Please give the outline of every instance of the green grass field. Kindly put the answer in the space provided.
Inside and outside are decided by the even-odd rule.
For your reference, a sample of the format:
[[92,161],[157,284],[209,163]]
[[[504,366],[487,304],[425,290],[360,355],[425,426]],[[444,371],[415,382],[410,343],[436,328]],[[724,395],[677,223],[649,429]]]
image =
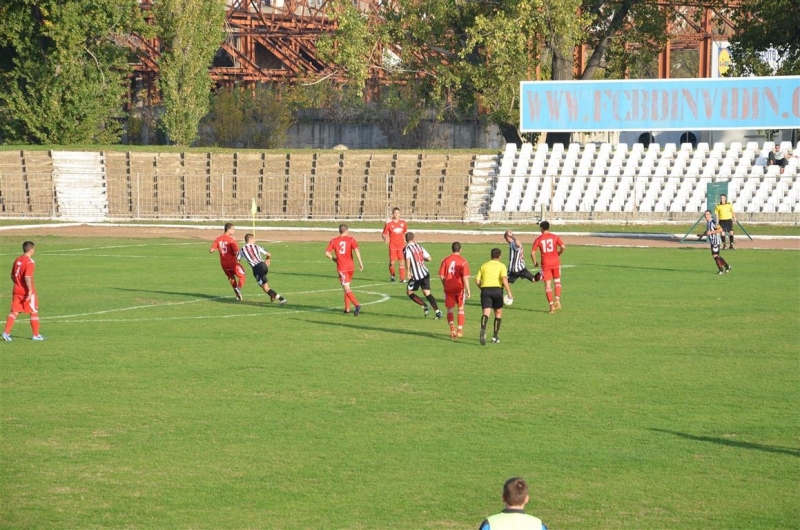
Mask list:
[[[26,316],[17,322],[12,343],[0,343],[0,527],[12,529],[87,528],[274,529],[474,529],[487,514],[499,511],[502,481],[517,474],[531,482],[530,512],[542,518],[550,529],[800,528],[800,359],[800,254],[795,251],[738,250],[727,254],[733,273],[718,277],[706,244],[690,249],[632,249],[570,246],[563,258],[563,311],[549,316],[542,284],[515,284],[515,304],[504,313],[500,345],[478,344],[479,298],[468,301],[466,338],[451,341],[444,321],[425,319],[398,284],[389,284],[382,244],[361,242],[366,270],[356,275],[353,285],[364,307],[361,317],[341,315],[342,295],[322,243],[263,242],[273,254],[270,284],[290,301],[285,307],[270,304],[249,275],[243,302],[236,303],[207,240],[90,239],[37,237],[37,282],[45,343],[32,342]],[[22,235],[0,237],[0,266],[18,256]],[[475,244],[463,250],[474,271],[487,259],[491,244]],[[449,245],[427,245],[437,267]],[[2,310],[10,305],[10,281],[0,295]]]

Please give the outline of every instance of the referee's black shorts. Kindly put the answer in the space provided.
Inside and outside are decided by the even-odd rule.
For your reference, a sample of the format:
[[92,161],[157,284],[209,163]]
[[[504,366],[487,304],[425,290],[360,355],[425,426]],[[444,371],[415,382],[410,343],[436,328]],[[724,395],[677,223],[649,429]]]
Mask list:
[[503,289],[500,287],[481,288],[481,305],[483,309],[491,308],[492,309],[499,309],[503,308]]
[[723,231],[727,233],[732,231],[733,229],[733,222],[732,218],[727,220],[721,220],[720,219],[719,224]]

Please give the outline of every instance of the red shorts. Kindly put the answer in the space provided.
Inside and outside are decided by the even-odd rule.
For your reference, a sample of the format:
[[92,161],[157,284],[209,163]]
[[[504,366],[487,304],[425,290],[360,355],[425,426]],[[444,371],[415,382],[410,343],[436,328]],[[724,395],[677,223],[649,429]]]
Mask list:
[[338,271],[339,278],[341,284],[349,284],[351,281],[354,273],[355,272],[351,270],[349,271]]
[[556,279],[560,279],[560,265],[559,267],[542,269],[542,279],[545,281]]
[[405,259],[403,253],[403,249],[389,249],[389,260],[392,261],[399,261],[404,264],[405,263]]
[[233,279],[238,276],[240,279],[244,279],[246,275],[244,268],[238,263],[232,268],[223,267],[223,270],[229,279]]
[[26,300],[26,295],[12,295],[11,312],[16,313],[21,313],[38,314],[38,301],[37,296],[34,292],[30,298]]
[[457,294],[445,293],[445,308],[458,307],[462,307],[464,304],[464,293],[463,291]]

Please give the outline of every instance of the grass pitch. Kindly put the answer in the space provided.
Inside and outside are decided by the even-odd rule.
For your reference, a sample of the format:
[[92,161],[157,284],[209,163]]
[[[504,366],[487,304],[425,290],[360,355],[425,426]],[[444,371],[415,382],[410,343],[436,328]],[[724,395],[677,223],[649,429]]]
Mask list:
[[[514,284],[515,304],[504,312],[500,345],[478,343],[479,297],[468,301],[466,338],[450,340],[446,322],[423,318],[421,309],[405,297],[403,284],[389,284],[384,245],[361,242],[365,268],[352,283],[364,308],[359,318],[341,314],[342,297],[332,264],[323,258],[325,243],[262,242],[273,254],[270,285],[290,300],[286,306],[272,305],[249,276],[242,302],[236,303],[207,241],[81,239],[37,237],[37,279],[45,343],[32,343],[27,318],[21,317],[13,330],[14,342],[0,344],[0,528],[161,528],[402,529],[475,528],[486,515],[499,511],[502,481],[517,474],[531,482],[530,509],[553,529],[622,528],[800,528],[800,428],[797,410],[800,385],[800,260],[797,252],[740,250],[724,254],[734,270],[718,277],[706,244],[694,249],[631,249],[570,246],[563,258],[563,311],[549,316],[542,284]],[[474,244],[463,251],[475,273],[493,245]],[[0,237],[0,257],[10,266],[22,239]],[[434,272],[449,247],[430,244]],[[10,302],[10,281],[0,293],[0,308]]]

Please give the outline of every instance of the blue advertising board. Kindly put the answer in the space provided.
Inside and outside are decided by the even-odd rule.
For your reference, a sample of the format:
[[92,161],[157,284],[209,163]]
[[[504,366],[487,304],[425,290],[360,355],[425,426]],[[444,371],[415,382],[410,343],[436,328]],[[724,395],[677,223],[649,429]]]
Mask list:
[[525,81],[520,83],[520,128],[522,132],[571,131],[676,130],[761,129],[787,129],[800,127],[800,76],[736,78],[592,81]]

